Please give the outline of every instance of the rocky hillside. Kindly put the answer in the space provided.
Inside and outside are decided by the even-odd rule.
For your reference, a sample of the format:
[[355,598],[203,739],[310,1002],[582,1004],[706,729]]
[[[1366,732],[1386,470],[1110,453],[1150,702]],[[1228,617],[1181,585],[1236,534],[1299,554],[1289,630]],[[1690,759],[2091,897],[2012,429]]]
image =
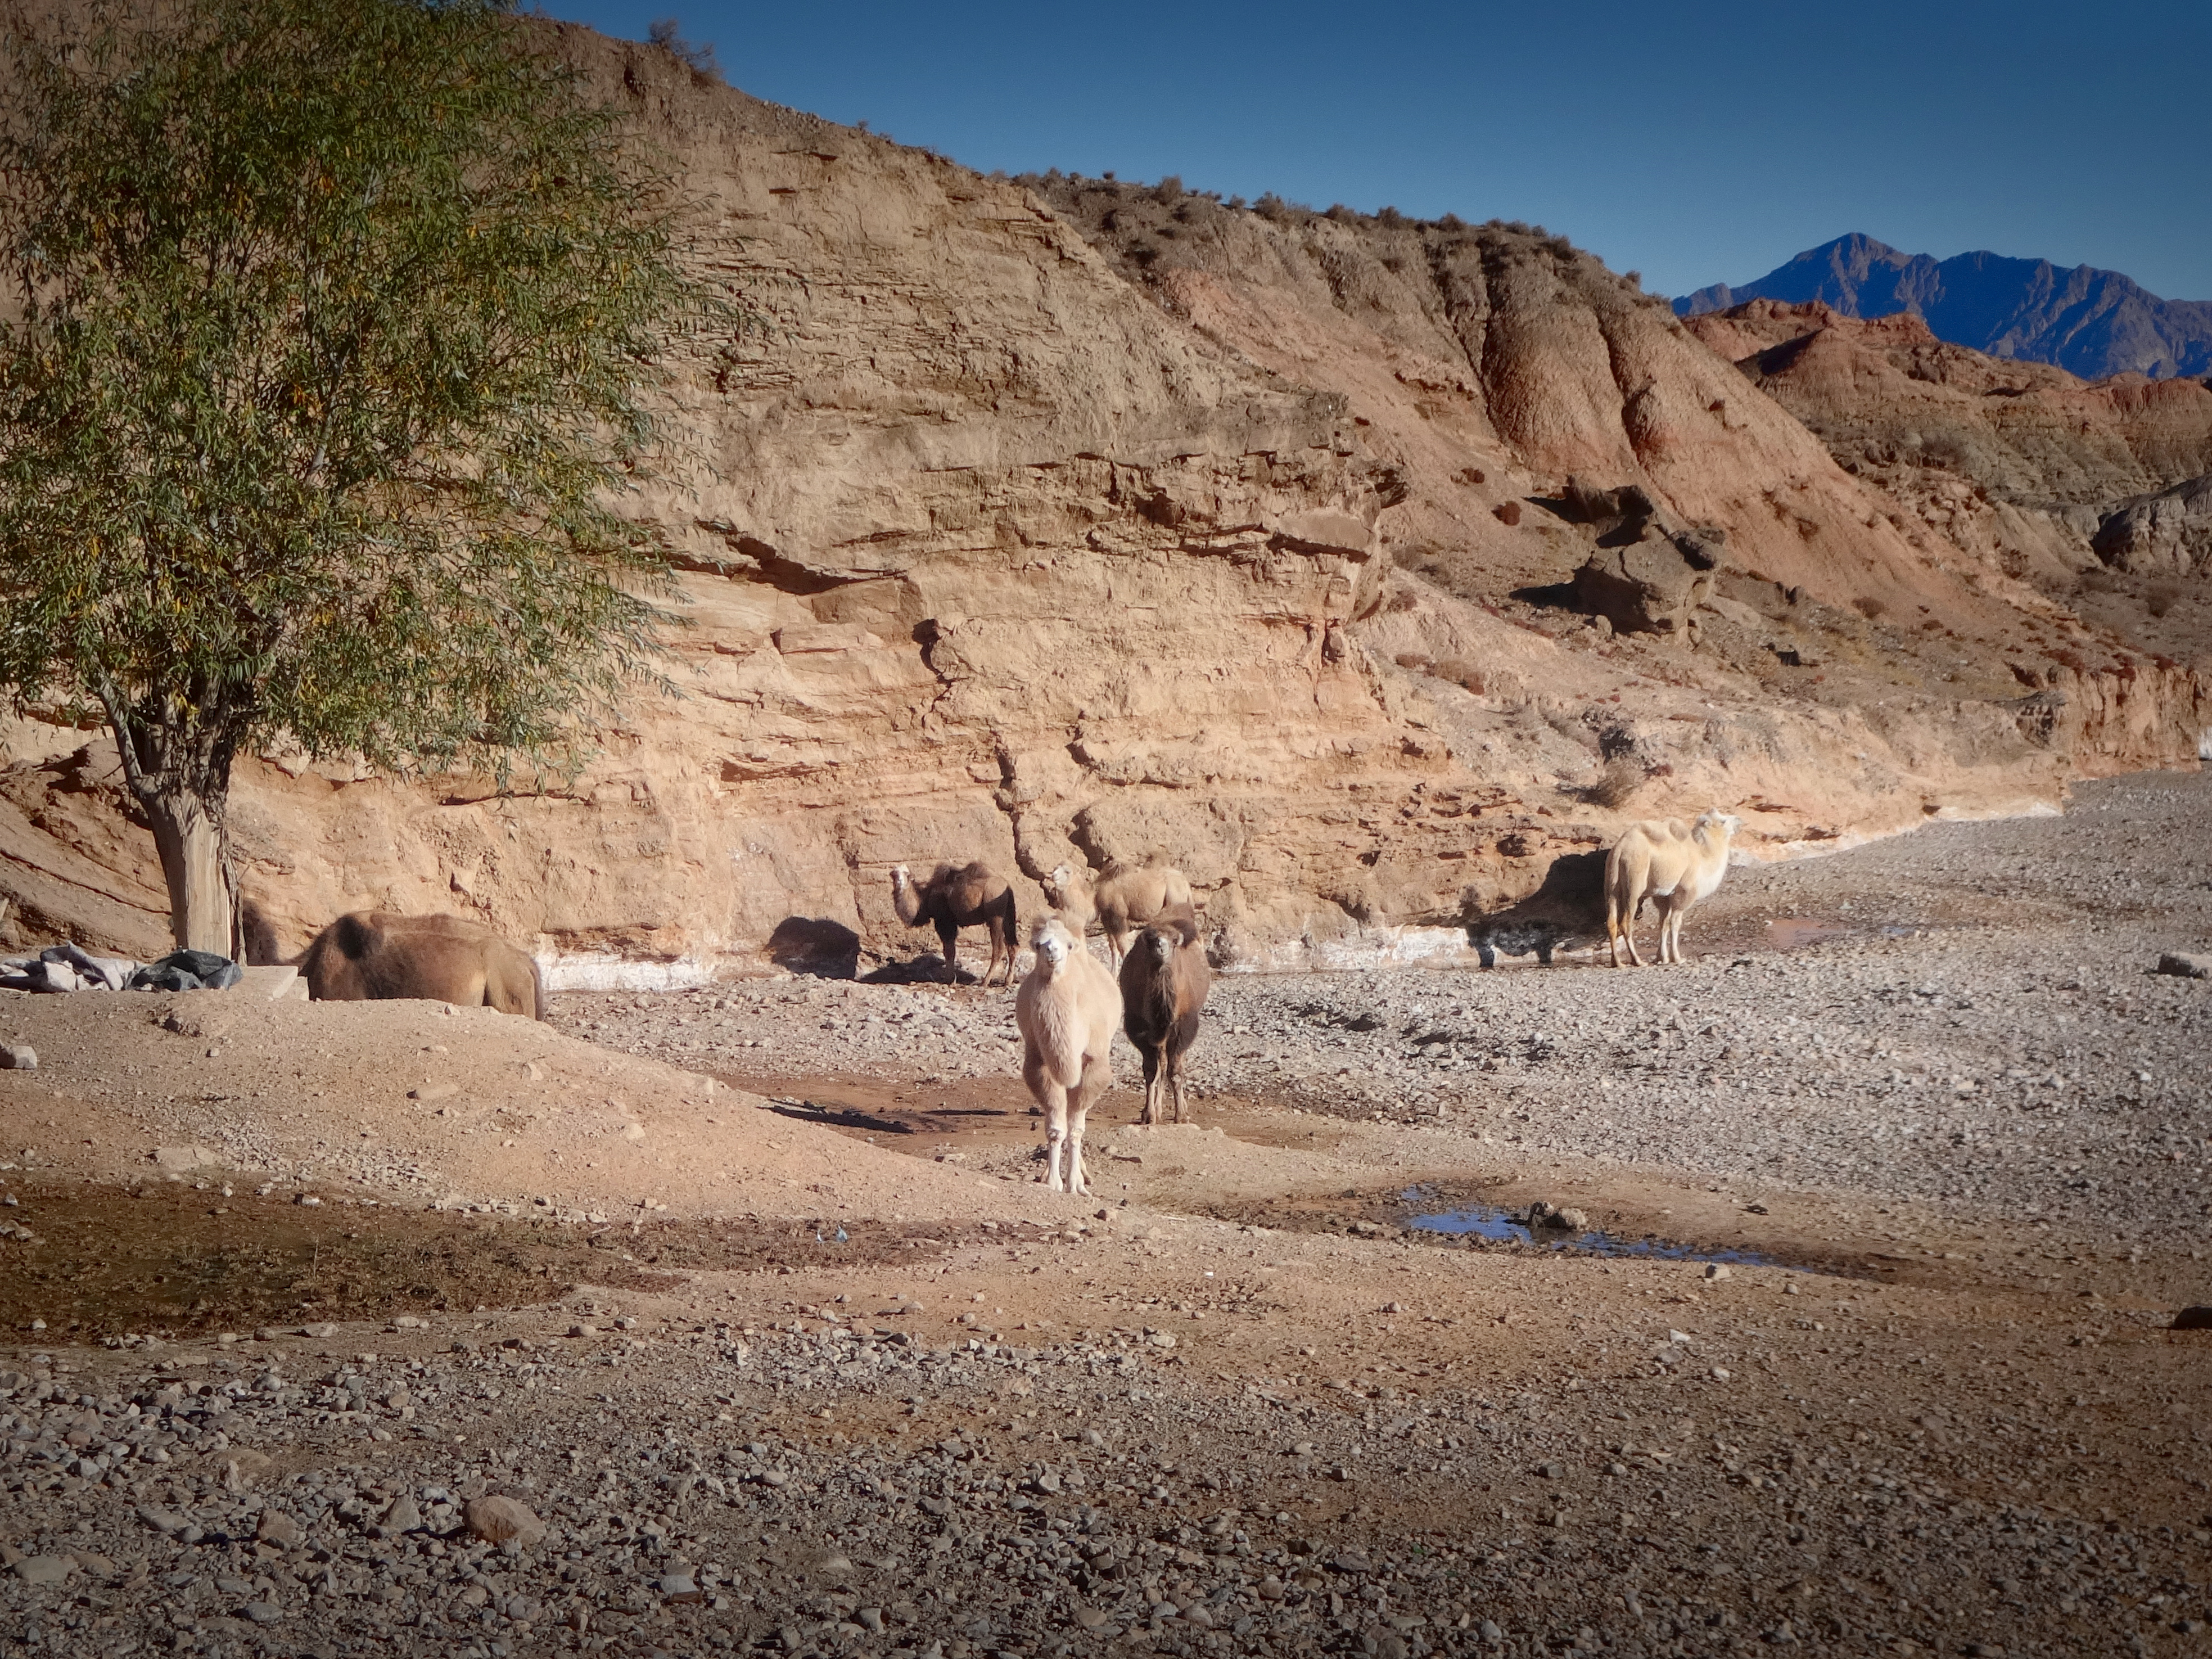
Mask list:
[[2077,611],[2141,651],[2192,660],[2212,643],[2212,386],[2195,380],[2151,381],[2134,374],[2087,383],[2057,368],[1997,359],[1938,340],[1920,319],[1902,315],[1863,322],[1821,306],[1764,301],[1688,319],[1691,330],[1820,436],[1844,467],[1912,509],[1920,525]]
[[[1656,301],[1564,241],[1522,227],[1356,220],[1091,181],[998,179],[731,91],[657,50],[548,25],[551,36],[686,173],[703,258],[769,320],[669,387],[702,466],[688,483],[637,499],[684,572],[695,623],[678,641],[679,696],[636,706],[583,775],[538,794],[501,795],[483,779],[393,780],[274,751],[243,767],[234,813],[248,880],[291,945],[348,907],[466,910],[536,943],[566,981],[667,981],[778,963],[847,972],[935,945],[896,922],[890,866],[981,857],[1017,876],[1025,914],[1051,866],[1170,856],[1192,876],[1227,962],[1353,961],[1430,949],[1541,884],[1557,854],[1600,847],[1627,815],[1740,806],[1759,854],[2058,798],[2068,775],[2185,760],[2212,714],[2186,665],[2155,664],[1940,533],[1863,477]],[[164,911],[149,840],[124,815],[106,739],[33,721],[12,726],[0,787],[0,880],[21,937],[62,933],[143,953],[158,947]]]
[[1860,233],[1806,251],[1765,276],[1738,288],[1719,283],[1674,301],[1676,311],[1689,316],[1725,311],[1760,298],[1789,304],[1822,303],[1850,318],[1881,319],[1904,313],[1920,317],[1941,339],[2001,357],[2054,365],[2091,379],[2136,372],[2155,379],[2212,373],[2212,302],[2161,300],[2122,273],[2090,267],[2059,268],[2049,262],[1976,252],[1939,261],[1926,254],[1909,255]]

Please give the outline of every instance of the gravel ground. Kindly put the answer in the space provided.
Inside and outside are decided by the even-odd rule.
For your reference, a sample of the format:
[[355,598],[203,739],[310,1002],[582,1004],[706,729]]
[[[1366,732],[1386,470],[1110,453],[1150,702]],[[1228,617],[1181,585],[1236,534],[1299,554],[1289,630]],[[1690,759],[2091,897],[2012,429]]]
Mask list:
[[[2100,1221],[2133,1234],[2202,1231],[2212,1128],[2203,1068],[2212,1047],[2212,983],[2153,973],[2163,951],[2212,950],[2212,775],[2146,775],[2086,786],[2068,817],[1945,825],[1825,859],[1741,870],[1686,926],[1692,960],[1683,969],[1626,973],[1581,966],[1220,976],[1191,1063],[1198,1098],[1225,1095],[1345,1116],[1481,1127],[1504,1146],[1613,1158],[1629,1166],[1820,1192],[1859,1192],[1948,1204],[1960,1213]],[[1018,1071],[1020,1048],[1011,998],[970,990],[794,979],[668,996],[568,995],[556,1005],[556,1021],[593,1040],[707,1071],[760,1078],[850,1073],[947,1084]],[[1116,1076],[1141,1076],[1134,1050],[1116,1041]]]
[[[10,1567],[0,1588],[13,1652],[351,1654],[1005,1653],[1721,1654],[1796,1644],[1817,1652],[2094,1653],[2187,1647],[2205,1619],[2205,1530],[2134,1510],[2053,1509],[2057,1476],[2138,1404],[2084,1365],[2069,1395],[2021,1378],[1990,1386],[1966,1352],[1889,1354],[1859,1301],[1825,1294],[1799,1324],[1829,1334],[1809,1366],[1859,1390],[1883,1370],[1936,1360],[1950,1405],[1832,1410],[1797,1391],[1737,1396],[1728,1368],[1759,1366],[1757,1336],[1663,1335],[1562,1360],[1549,1377],[1440,1380],[1430,1366],[1376,1363],[1338,1379],[1272,1377],[1229,1388],[1158,1344],[1173,1317],[1055,1342],[994,1332],[941,1344],[859,1294],[843,1306],[788,1301],[738,1323],[577,1308],[571,1315],[471,1322],[460,1339],[349,1330],[381,1352],[284,1339],[143,1356],[36,1357],[5,1376]],[[508,1495],[548,1528],[544,1538],[499,1546],[471,1531],[468,1501]],[[1106,1262],[1141,1280],[1149,1261]]]
[[[1909,1265],[1892,1284],[1757,1267],[1440,1248],[1364,1222],[1323,1234],[1120,1208],[1051,1218],[1026,1186],[967,1177],[975,1217],[834,1266],[799,1236],[744,1267],[678,1270],[641,1216],[591,1236],[646,1288],[550,1285],[550,1305],[240,1333],[228,1340],[0,1352],[0,1654],[110,1656],[909,1655],[922,1659],[1108,1654],[1644,1656],[2196,1654],[2212,1606],[2212,1336],[2165,1328],[2201,1277],[2206,983],[2150,975],[2159,951],[2205,945],[2212,790],[2192,776],[2096,785],[2068,819],[1944,828],[1825,861],[1738,874],[1687,931],[1703,957],[1679,972],[1522,969],[1222,979],[1201,1049],[1202,1111],[1244,1127],[1275,1112],[1277,1140],[1114,1134],[1190,1170],[1328,1166],[1316,1123],[1365,1148],[1401,1121],[1549,1182],[1570,1156],[1610,1158],[1741,1217],[1753,1198]],[[602,1043],[751,1079],[869,1074],[940,1103],[1005,1097],[1012,1003],[1001,994],[783,981],[688,995],[562,998],[556,1021]],[[313,1212],[348,1239],[391,1211],[346,1195]],[[526,1507],[528,1534],[502,1544],[489,1496]],[[557,1222],[485,1217],[484,1225],[568,1235]],[[1370,1151],[1342,1177],[1382,1184]],[[30,1189],[7,1217],[40,1224]],[[750,1112],[779,1135],[822,1133]]]

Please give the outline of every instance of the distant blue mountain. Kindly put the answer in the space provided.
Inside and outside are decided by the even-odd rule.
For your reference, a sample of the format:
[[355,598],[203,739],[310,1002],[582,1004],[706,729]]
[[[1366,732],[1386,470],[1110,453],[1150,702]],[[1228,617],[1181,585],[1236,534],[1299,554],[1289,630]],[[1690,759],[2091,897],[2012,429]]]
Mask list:
[[1937,337],[1996,356],[2053,363],[2087,380],[2134,370],[2156,379],[2212,374],[2212,302],[2163,301],[2122,273],[2085,266],[2063,270],[2047,262],[1973,252],[1940,262],[1927,255],[1909,255],[1865,235],[1855,233],[1800,254],[1766,276],[1741,288],[1720,283],[1672,302],[1678,315],[1723,311],[1759,297],[1796,304],[1818,301],[1846,315],[1869,319],[1909,311],[1920,316]]

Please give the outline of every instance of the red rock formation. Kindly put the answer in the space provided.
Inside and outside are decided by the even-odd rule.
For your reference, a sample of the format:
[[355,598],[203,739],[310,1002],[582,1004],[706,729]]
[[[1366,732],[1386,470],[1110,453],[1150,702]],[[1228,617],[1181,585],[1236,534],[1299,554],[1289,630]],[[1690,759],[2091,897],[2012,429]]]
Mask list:
[[[892,865],[973,857],[1012,874],[1024,915],[1050,867],[1172,859],[1241,961],[1305,960],[1407,947],[1401,924],[1448,924],[1536,888],[1556,851],[1598,845],[1622,817],[1589,793],[1608,757],[1643,764],[1636,816],[1749,802],[1754,850],[2057,797],[2072,771],[2179,760],[2209,719],[2183,670],[2106,673],[2111,649],[1840,466],[1806,427],[1652,301],[1586,256],[1535,234],[1194,210],[1176,255],[1145,264],[1081,209],[705,82],[664,53],[561,27],[555,38],[684,172],[701,210],[702,252],[771,322],[670,388],[701,473],[638,500],[683,567],[695,625],[677,640],[678,699],[641,699],[580,777],[512,798],[473,778],[394,781],[275,751],[243,765],[234,799],[240,855],[289,950],[347,909],[457,910],[638,979],[762,964],[773,939],[804,939],[823,959],[910,952],[889,896]],[[165,914],[150,841],[123,816],[106,739],[33,723],[14,726],[0,789],[0,892],[19,902],[19,927],[150,953]],[[1568,477],[1648,489],[1672,527],[1725,530],[1725,561],[1673,637],[1614,635],[1545,598],[1594,555],[1605,532],[1559,511]],[[2046,684],[2047,648],[2076,650],[2092,678]]]

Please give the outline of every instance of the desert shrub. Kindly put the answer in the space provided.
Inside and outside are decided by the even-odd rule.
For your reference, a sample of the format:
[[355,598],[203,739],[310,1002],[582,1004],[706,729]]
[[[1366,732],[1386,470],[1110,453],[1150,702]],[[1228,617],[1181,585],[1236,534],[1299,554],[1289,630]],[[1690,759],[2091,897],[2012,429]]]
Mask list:
[[666,17],[652,21],[648,27],[648,43],[676,58],[702,81],[720,82],[724,76],[712,43],[690,41],[682,36],[678,19]]
[[2184,586],[2177,580],[2165,580],[2152,583],[2145,593],[2145,607],[2152,617],[2165,617],[2184,597]]
[[1376,219],[1384,227],[1395,228],[1405,223],[1404,216],[1393,205],[1386,205],[1378,210]]
[[1434,665],[1431,659],[1422,653],[1413,652],[1398,653],[1394,659],[1397,666],[1410,672],[1424,673],[1429,672]]
[[1500,522],[1508,526],[1516,526],[1521,523],[1522,514],[1522,503],[1517,501],[1510,501],[1498,504],[1493,510],[1493,514]]
[[1410,589],[1401,589],[1391,597],[1385,608],[1389,612],[1400,613],[1410,611],[1417,608],[1419,602],[1419,596]]
[[1486,482],[1486,476],[1483,469],[1474,467],[1467,467],[1461,470],[1458,476],[1460,481],[1469,485],[1479,485]]
[[1608,810],[1617,810],[1626,805],[1647,779],[1648,774],[1643,764],[1630,755],[1622,754],[1606,763],[1595,780],[1583,793],[1587,803]]
[[2077,591],[2087,593],[2107,593],[2116,591],[2120,585],[2118,577],[2110,570],[2099,566],[2081,572],[2077,580]]
[[1334,222],[1340,223],[1352,223],[1358,222],[1359,216],[1355,210],[1340,203],[1332,204],[1322,216]]
[[1884,601],[1873,596],[1863,596],[1852,601],[1852,606],[1861,616],[1870,621],[1877,620],[1885,613],[1887,607]]
[[1154,188],[1152,193],[1155,199],[1164,205],[1173,206],[1182,199],[1184,194],[1184,186],[1179,176],[1170,174],[1163,178]]
[[1453,658],[1436,663],[1431,672],[1437,678],[1460,685],[1471,693],[1481,696],[1485,686],[1484,676],[1478,667],[1463,659]]

